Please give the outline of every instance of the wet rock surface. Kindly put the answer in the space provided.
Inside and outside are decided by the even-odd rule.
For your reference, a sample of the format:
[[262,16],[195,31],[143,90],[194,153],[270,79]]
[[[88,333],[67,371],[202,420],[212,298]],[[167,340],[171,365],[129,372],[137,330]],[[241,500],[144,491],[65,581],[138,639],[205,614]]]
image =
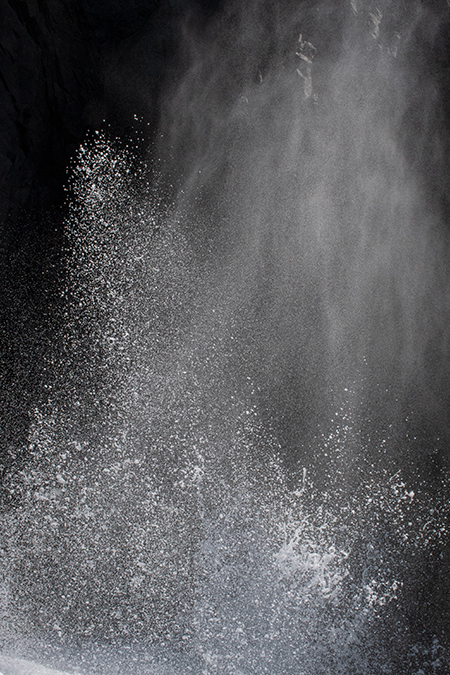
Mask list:
[[[121,50],[129,50],[138,33],[143,30],[152,35],[147,41],[146,63],[147,84],[158,78],[163,61],[164,41],[169,39],[171,23],[180,11],[176,3],[146,1],[122,3],[113,1],[72,3],[62,0],[52,0],[46,3],[28,0],[9,0],[2,5],[1,25],[0,84],[2,137],[0,151],[0,218],[16,216],[22,207],[46,208],[61,199],[61,187],[68,162],[88,129],[98,127],[104,118],[125,125],[126,112],[117,103],[117,89],[119,82],[114,82],[111,73],[114,59],[120,58]],[[152,107],[151,86],[147,96],[148,106]]]

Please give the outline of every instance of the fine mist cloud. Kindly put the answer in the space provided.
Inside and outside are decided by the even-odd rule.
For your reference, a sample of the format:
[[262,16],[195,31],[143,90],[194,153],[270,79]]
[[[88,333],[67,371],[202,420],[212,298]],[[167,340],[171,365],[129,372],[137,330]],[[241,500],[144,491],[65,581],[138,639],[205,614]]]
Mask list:
[[185,22],[180,45],[180,77],[171,81],[162,107],[159,150],[169,174],[177,177],[180,210],[187,211],[200,251],[216,261],[210,284],[219,286],[231,313],[243,319],[241,340],[247,343],[246,357],[263,389],[262,400],[285,431],[287,443],[298,448],[307,436],[326,426],[329,413],[352,391],[354,412],[364,417],[402,417],[408,406],[439,421],[437,426],[446,427],[449,274],[447,269],[448,245],[437,186],[445,169],[439,155],[445,132],[440,121],[442,102],[427,59],[441,26],[443,13],[413,2],[406,12],[401,3],[385,3],[369,8],[356,1],[337,5],[330,3],[231,3],[208,25]]
[[167,78],[150,172],[132,153],[98,132],[79,149],[65,228],[66,245],[59,342],[47,356],[46,403],[30,412],[29,464],[6,483],[12,506],[0,523],[2,584],[2,651],[93,673],[235,673],[430,672],[445,667],[450,607],[443,591],[448,565],[448,481],[444,472],[448,385],[448,244],[445,226],[445,110],[430,56],[442,30],[441,15],[418,5],[393,4],[256,2],[228,3],[208,21],[192,12],[181,27],[177,65]]

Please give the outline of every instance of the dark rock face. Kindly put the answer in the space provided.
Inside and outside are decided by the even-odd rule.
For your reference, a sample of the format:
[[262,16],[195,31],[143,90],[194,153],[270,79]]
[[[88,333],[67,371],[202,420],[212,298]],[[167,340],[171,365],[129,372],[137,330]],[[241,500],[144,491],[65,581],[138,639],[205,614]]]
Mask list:
[[[38,0],[9,0],[2,4],[0,21],[2,26],[0,64],[0,87],[2,136],[0,150],[0,218],[13,217],[24,207],[45,208],[61,199],[61,186],[68,161],[89,127],[97,127],[106,118],[124,123],[124,111],[117,102],[117,88],[120,84],[120,76],[113,78],[112,73],[123,50],[130,50],[139,33],[145,31],[147,35],[146,71],[148,82],[157,80],[162,68],[164,43],[170,39],[171,24],[182,9],[181,3],[158,2],[154,0],[140,0],[124,3],[113,0],[93,3],[87,2],[72,3],[65,0],[51,0],[45,3]],[[130,83],[126,92],[128,99],[133,98]]]
[[2,22],[4,34],[2,41],[3,50],[2,69],[3,128],[7,131],[3,134],[1,160],[2,180],[1,209],[3,218],[7,213],[14,216],[22,206],[33,204],[47,206],[55,198],[61,174],[67,162],[67,155],[82,135],[85,124],[85,111],[89,89],[94,89],[94,84],[87,76],[89,55],[82,45],[86,40],[78,27],[80,17],[73,16],[63,3],[50,3],[44,7],[37,3],[16,1],[4,4]]

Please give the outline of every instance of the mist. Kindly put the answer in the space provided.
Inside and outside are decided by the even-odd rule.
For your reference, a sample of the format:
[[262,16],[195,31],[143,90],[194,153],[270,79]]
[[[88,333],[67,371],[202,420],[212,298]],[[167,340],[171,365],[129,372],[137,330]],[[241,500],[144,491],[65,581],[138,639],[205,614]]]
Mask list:
[[246,3],[245,7],[230,5],[205,31],[189,24],[183,31],[180,53],[182,75],[171,81],[163,104],[158,151],[178,181],[178,207],[189,214],[198,255],[214,258],[214,281],[232,316],[239,315],[251,354],[245,358],[265,392],[266,402],[280,400],[280,410],[268,413],[279,417],[291,452],[301,454],[303,438],[317,432],[347,388],[353,411],[365,425],[398,422],[407,411],[430,418],[438,435],[447,431],[448,234],[443,219],[445,204],[439,185],[446,170],[443,107],[427,58],[427,45],[441,30],[442,15],[417,4],[404,9],[397,2],[368,8],[357,3],[333,6],[328,3],[304,5]]

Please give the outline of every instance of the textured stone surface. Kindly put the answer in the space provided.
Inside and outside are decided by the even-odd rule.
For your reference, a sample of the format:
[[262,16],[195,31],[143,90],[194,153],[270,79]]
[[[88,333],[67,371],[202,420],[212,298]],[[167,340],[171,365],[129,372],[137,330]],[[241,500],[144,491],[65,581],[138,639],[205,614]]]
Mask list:
[[[179,3],[145,0],[123,3],[116,0],[72,3],[66,0],[7,0],[1,6],[0,63],[0,123],[2,130],[0,145],[0,217],[3,222],[7,215],[15,217],[22,207],[45,208],[61,198],[61,185],[67,163],[88,128],[97,128],[104,118],[124,120],[124,104],[119,102],[118,89],[121,85],[121,74],[116,74],[125,53],[133,49],[133,43],[143,31],[146,36],[146,54],[141,50],[138,56],[146,61],[145,72],[149,82],[158,76],[163,48],[162,41],[170,36],[171,22],[181,7]],[[133,82],[127,82],[125,93],[132,108]]]

